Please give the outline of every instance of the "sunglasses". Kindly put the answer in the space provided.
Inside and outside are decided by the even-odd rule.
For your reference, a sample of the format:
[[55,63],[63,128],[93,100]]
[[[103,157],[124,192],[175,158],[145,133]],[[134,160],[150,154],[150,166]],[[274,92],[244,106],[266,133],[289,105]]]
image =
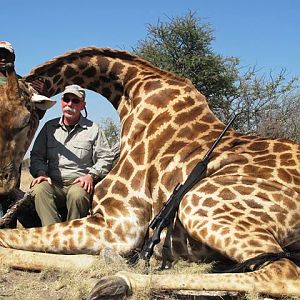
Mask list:
[[78,103],[82,102],[79,98],[75,98],[63,97],[62,99],[65,103],[69,103],[70,101],[74,104],[80,104]]

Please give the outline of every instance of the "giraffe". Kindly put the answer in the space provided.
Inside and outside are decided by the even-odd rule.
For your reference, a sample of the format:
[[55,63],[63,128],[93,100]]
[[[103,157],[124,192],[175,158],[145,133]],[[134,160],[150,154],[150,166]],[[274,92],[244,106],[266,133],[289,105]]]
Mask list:
[[14,67],[12,63],[8,63],[5,67],[6,79],[0,83],[0,97],[1,105],[0,116],[1,120],[0,129],[0,154],[0,195],[8,195],[16,185],[19,179],[19,168],[36,130],[39,123],[39,117],[36,104],[30,100],[35,92],[34,89],[24,82],[19,82],[18,77],[15,72]]
[[[95,186],[91,215],[85,218],[38,228],[5,230],[0,230],[0,259],[6,248],[61,254],[98,254],[108,248],[124,256],[142,244],[149,222],[166,201],[178,183],[183,182],[196,164],[203,156],[225,126],[210,110],[204,96],[187,80],[153,66],[148,62],[125,51],[102,48],[88,47],[68,52],[33,69],[24,79],[29,80],[37,76],[44,78],[52,96],[59,93],[65,85],[75,83],[104,95],[118,111],[121,119],[121,152],[119,160],[107,177]],[[173,257],[180,257],[196,262],[201,259],[228,259],[240,263],[264,254],[295,250],[299,252],[300,240],[300,146],[285,139],[274,140],[241,134],[231,129],[226,134],[214,152],[208,164],[207,176],[185,195],[180,205],[172,237],[171,249]],[[149,282],[153,289],[190,289],[236,291],[243,292],[252,291],[275,296],[300,296],[300,268],[290,260],[283,257],[254,271],[245,273],[209,274],[187,276],[175,275],[139,275],[121,272],[111,277],[103,278],[95,287],[91,295],[104,296],[108,286],[128,294]]]

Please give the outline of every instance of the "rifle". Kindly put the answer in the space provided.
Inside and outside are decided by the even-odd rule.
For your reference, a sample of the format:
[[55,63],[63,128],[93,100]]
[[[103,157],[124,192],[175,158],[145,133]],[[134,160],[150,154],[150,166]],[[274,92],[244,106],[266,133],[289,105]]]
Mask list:
[[[211,154],[235,119],[237,115],[233,115],[227,125],[213,144],[200,162],[199,161],[183,184],[177,184],[172,194],[159,212],[154,218],[149,225],[153,232],[152,236],[146,240],[145,240],[140,253],[140,257],[148,262],[153,254],[154,246],[160,242],[161,233],[164,228],[168,227],[168,231],[166,239],[170,237],[172,228],[174,221],[175,216],[180,204],[182,198],[192,187],[206,176],[207,167]],[[164,250],[167,251],[164,248],[169,248],[164,244],[163,252],[163,260],[162,269],[165,267],[166,259],[164,256]]]

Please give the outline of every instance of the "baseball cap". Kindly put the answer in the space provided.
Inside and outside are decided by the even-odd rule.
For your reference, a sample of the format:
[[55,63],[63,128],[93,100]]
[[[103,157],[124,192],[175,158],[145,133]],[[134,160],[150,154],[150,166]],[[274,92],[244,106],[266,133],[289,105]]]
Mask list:
[[84,102],[85,98],[85,90],[78,85],[72,84],[74,85],[69,85],[65,87],[65,89],[62,94],[63,95],[67,94],[68,93],[74,94],[75,95],[82,99]]
[[3,48],[7,50],[11,53],[14,54],[14,50],[12,44],[6,41],[0,41],[0,48]]

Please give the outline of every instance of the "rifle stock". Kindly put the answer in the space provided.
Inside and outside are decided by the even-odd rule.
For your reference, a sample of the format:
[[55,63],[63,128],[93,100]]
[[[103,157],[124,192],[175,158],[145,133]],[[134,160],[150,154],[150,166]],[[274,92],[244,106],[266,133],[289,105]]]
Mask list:
[[153,235],[145,243],[142,249],[141,254],[142,259],[146,260],[150,259],[153,253],[154,246],[160,242],[160,237],[162,230],[170,224],[172,218],[172,214],[176,211],[176,206],[179,205],[180,200],[178,192],[182,185],[178,184],[175,188],[172,194],[168,200],[159,212],[154,218],[150,224],[149,228],[153,229]]

